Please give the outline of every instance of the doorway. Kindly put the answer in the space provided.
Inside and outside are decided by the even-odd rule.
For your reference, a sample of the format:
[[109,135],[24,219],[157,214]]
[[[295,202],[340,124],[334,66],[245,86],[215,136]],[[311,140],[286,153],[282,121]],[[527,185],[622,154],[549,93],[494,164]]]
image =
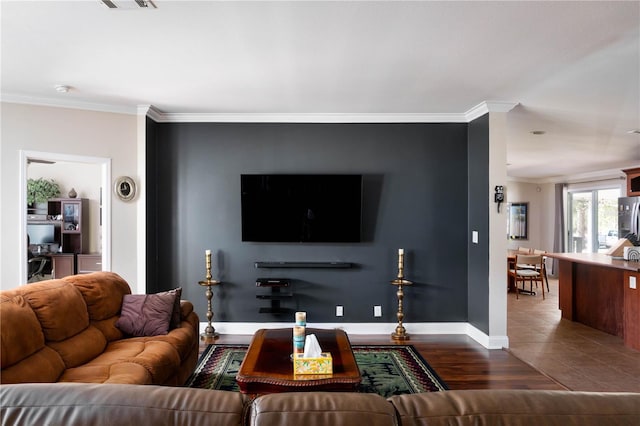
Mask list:
[[[18,245],[24,259],[20,264],[20,275],[26,284],[28,278],[27,263],[27,256],[29,248],[27,244],[27,180],[30,176],[29,169],[31,164],[45,165],[46,164],[75,165],[87,167],[95,171],[98,176],[100,188],[97,192],[97,199],[93,201],[93,208],[99,211],[96,217],[99,225],[95,226],[97,237],[92,245],[93,249],[101,254],[102,262],[102,270],[111,270],[111,217],[110,194],[109,190],[111,179],[111,159],[107,158],[80,156],[65,154],[29,151],[20,151],[20,176],[21,188],[19,201],[22,211],[20,218],[21,239]],[[66,197],[67,193],[63,193],[60,197]]]

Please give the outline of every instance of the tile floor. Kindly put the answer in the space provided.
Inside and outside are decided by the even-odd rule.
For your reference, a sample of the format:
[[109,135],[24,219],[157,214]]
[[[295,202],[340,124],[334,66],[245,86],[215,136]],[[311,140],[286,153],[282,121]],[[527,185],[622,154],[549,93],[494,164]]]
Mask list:
[[622,338],[604,333],[581,324],[561,319],[561,313],[558,307],[558,280],[549,279],[550,291],[543,302],[541,290],[534,296],[521,294],[517,301],[515,293],[508,293],[508,334],[511,353],[540,371],[572,390],[595,391],[627,391],[640,392],[640,352],[624,346]]

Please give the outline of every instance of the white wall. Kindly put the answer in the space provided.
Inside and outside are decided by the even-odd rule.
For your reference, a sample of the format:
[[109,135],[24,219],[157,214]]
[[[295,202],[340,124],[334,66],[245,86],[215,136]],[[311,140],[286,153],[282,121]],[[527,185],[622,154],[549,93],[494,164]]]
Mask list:
[[[21,233],[18,224],[25,209],[17,203],[22,183],[19,176],[21,150],[45,152],[92,157],[111,158],[112,177],[127,175],[139,181],[137,157],[137,115],[132,115],[7,103],[2,103],[1,117],[0,170],[0,289],[12,288],[23,283],[17,265],[24,260],[24,255],[18,250]],[[135,288],[139,269],[137,258],[137,201],[125,203],[114,197],[112,191],[108,191],[112,201],[111,270],[118,273]]]
[[88,219],[88,223],[83,223],[83,232],[89,232],[89,247],[84,251],[92,253],[101,253],[101,244],[100,235],[101,231],[100,220],[100,199],[101,177],[101,165],[66,162],[57,162],[53,164],[32,163],[28,165],[27,174],[27,178],[38,179],[36,178],[52,179],[60,186],[61,192],[60,197],[64,198],[68,197],[69,191],[73,188],[77,193],[77,198],[85,198],[89,200],[89,211],[84,213]]
[[[518,203],[529,202],[528,221],[528,240],[508,240],[508,249],[516,249],[519,247],[533,248],[553,252],[554,228],[554,212],[555,208],[554,195],[554,184],[550,183],[538,184],[540,183],[529,183],[510,181],[505,188],[506,203]],[[505,222],[505,239],[507,226]],[[505,213],[505,221],[509,217]]]
[[[506,239],[497,238],[500,234],[507,235],[501,230],[506,229],[506,215],[502,209],[500,214],[490,198],[489,204],[489,341],[485,344],[480,340],[476,339],[486,347],[492,349],[496,349],[509,346],[507,334],[507,298],[505,287],[507,280],[507,275],[505,254],[507,250]],[[507,142],[506,131],[508,114],[501,112],[490,112],[489,117],[489,182],[488,195],[493,194],[494,188],[499,185],[504,186],[506,181],[506,164]]]

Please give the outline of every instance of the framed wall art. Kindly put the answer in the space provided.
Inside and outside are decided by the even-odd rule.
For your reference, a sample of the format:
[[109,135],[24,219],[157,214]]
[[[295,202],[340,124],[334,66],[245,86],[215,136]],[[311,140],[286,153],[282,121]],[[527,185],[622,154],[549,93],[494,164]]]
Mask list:
[[520,203],[510,203],[507,207],[508,217],[507,230],[508,238],[514,240],[528,240],[528,207],[529,203],[525,202]]

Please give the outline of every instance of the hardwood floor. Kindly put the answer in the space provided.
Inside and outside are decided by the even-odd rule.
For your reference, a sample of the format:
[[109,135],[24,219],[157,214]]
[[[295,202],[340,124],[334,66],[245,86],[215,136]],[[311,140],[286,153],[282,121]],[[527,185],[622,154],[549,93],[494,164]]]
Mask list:
[[[411,340],[407,342],[415,347],[451,389],[541,389],[552,390],[561,389],[595,391],[629,391],[640,392],[640,352],[624,347],[622,339],[573,322],[562,320],[558,308],[558,280],[550,279],[550,292],[543,302],[540,292],[537,296],[521,295],[517,301],[514,293],[508,294],[508,334],[510,342],[510,350],[487,350],[472,339],[463,335],[411,335]],[[375,335],[348,335],[352,344],[361,345],[394,344],[388,334]],[[251,335],[223,335],[215,342],[222,344],[249,344]],[[201,353],[207,345],[203,342],[200,346]],[[411,334],[410,325],[406,327]]]
[[[413,335],[408,343],[414,345],[423,357],[434,369],[450,389],[564,389],[563,387],[525,363],[503,350],[487,350],[472,339],[463,335]],[[350,340],[353,345],[361,345],[394,344],[388,335],[349,335]],[[215,342],[221,344],[249,344],[251,337],[247,335],[239,336],[223,335]],[[207,346],[202,342],[200,346],[201,352]]]

